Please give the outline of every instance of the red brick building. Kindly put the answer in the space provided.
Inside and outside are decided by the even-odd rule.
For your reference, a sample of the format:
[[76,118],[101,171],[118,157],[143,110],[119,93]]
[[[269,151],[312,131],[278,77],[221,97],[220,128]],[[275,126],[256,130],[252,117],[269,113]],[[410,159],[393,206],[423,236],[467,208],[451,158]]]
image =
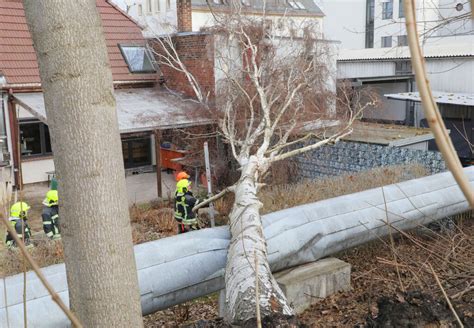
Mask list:
[[[168,88],[181,91],[186,95],[193,97],[182,76],[164,68],[161,73],[145,46],[147,41],[143,38],[141,27],[131,18],[108,0],[97,0],[97,8],[102,20],[103,27],[116,94],[118,119],[122,140],[125,168],[150,167],[156,164],[153,131],[206,124],[211,121],[203,116],[196,115],[196,106],[182,101],[179,97],[160,88],[160,81],[167,83]],[[25,18],[22,0],[0,0],[0,132],[1,150],[0,162],[4,169],[10,168],[15,172],[13,183],[17,185],[46,181],[54,174],[54,165],[37,61],[32,41]],[[206,44],[207,35],[192,34],[182,37],[178,42],[178,49],[183,54],[183,59],[209,92],[213,94],[213,60],[212,51]]]

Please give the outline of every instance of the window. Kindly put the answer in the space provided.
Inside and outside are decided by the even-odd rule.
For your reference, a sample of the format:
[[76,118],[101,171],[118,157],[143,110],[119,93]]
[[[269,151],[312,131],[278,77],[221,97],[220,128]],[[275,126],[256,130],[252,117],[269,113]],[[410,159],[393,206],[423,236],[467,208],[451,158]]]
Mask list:
[[412,70],[411,61],[407,60],[409,61],[399,61],[395,62],[395,74],[398,75],[405,75],[412,74]]
[[391,47],[392,45],[392,37],[390,36],[385,36],[387,37],[382,37],[381,40],[381,47],[384,48]]
[[382,2],[382,19],[392,19],[393,15],[393,0],[387,0],[384,2]]
[[148,14],[152,13],[152,0],[146,0],[146,11]]
[[[171,10],[171,0],[166,0],[166,10],[169,10],[167,11]],[[179,1],[181,0],[176,0]]]
[[49,130],[47,126],[41,122],[37,121],[26,120],[19,122],[20,136],[20,144],[21,154],[23,157],[47,155],[52,153]]
[[399,18],[403,18],[405,17],[404,12],[404,0],[399,0]]
[[374,46],[374,23],[375,17],[374,13],[375,7],[375,1],[373,0],[368,0],[366,4],[366,26],[365,43],[365,47],[368,48],[373,48]]
[[161,8],[160,7],[160,0],[155,0],[155,13],[159,13]]
[[402,35],[397,37],[397,46],[407,46],[408,44],[408,40],[407,35]]
[[305,7],[301,1],[295,1],[289,0],[288,3],[293,9],[301,10],[305,9]]
[[143,15],[143,8],[141,4],[139,4],[138,7],[138,15],[141,16]]
[[143,46],[129,45],[131,46],[123,45],[118,45],[131,73],[151,73],[156,72],[155,68],[152,61],[152,56],[147,49]]
[[151,142],[149,136],[144,138],[124,139],[122,141],[122,148],[124,163],[125,168],[131,168],[150,165],[152,164],[151,159]]

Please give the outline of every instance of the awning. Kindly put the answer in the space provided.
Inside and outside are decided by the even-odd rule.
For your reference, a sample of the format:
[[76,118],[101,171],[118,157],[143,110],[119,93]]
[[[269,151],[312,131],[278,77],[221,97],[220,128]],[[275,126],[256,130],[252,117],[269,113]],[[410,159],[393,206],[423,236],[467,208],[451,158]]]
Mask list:
[[[119,128],[120,133],[128,133],[177,128],[181,128],[195,126],[204,125],[213,123],[208,113],[195,103],[188,100],[184,100],[179,97],[168,92],[162,91],[152,88],[137,88],[135,89],[119,89],[115,90]],[[17,103],[47,125],[47,120],[44,102],[43,93],[18,93],[13,95]]]
[[[436,102],[442,104],[446,104],[466,106],[474,106],[474,94],[459,93],[455,93],[441,92],[434,91],[432,92]],[[386,94],[384,96],[390,99],[402,100],[407,101],[421,102],[419,92],[408,92],[404,93]]]

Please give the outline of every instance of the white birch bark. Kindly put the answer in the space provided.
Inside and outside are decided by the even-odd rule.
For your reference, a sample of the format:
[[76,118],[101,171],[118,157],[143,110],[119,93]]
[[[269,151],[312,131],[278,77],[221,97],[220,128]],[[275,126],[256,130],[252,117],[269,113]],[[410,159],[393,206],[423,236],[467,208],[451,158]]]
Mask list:
[[85,327],[141,327],[142,323],[138,285],[127,203],[123,162],[111,73],[105,41],[95,0],[25,0],[25,11],[38,59],[49,125],[51,132],[54,159],[59,185],[61,224],[71,307]]
[[[230,229],[232,237],[229,247],[227,264],[225,273],[226,289],[226,309],[225,320],[234,324],[242,324],[249,320],[256,318],[256,305],[258,300],[260,307],[262,317],[276,313],[290,315],[294,314],[285,297],[271,273],[268,263],[266,242],[264,236],[260,213],[261,202],[257,199],[257,186],[258,162],[256,156],[251,156],[248,162],[242,166],[242,175],[235,188],[235,202],[230,217]],[[258,272],[258,282],[259,290],[255,291],[256,281],[256,272]],[[258,262],[258,271],[254,266]]]

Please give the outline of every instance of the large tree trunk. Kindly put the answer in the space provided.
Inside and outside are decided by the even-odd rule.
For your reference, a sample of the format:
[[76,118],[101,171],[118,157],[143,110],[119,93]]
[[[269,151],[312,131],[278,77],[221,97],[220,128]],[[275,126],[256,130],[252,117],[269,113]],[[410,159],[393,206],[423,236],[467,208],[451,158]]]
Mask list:
[[[279,314],[290,315],[294,314],[285,297],[272,275],[268,264],[266,242],[263,234],[263,230],[259,212],[261,205],[257,197],[256,173],[258,165],[256,157],[252,156],[247,164],[242,167],[242,174],[235,190],[235,202],[230,217],[231,242],[229,248],[225,277],[226,285],[226,321],[236,324],[241,324],[256,318],[257,298],[259,302],[261,317],[273,314]],[[256,272],[258,272],[258,291],[255,290],[256,283]],[[255,265],[257,262],[257,271]]]
[[71,308],[79,317],[85,327],[141,327],[142,323],[138,285],[128,210],[123,162],[111,73],[100,18],[97,11],[95,0],[25,0],[25,9],[39,64],[49,126],[51,131],[54,160],[59,182],[61,223]]

